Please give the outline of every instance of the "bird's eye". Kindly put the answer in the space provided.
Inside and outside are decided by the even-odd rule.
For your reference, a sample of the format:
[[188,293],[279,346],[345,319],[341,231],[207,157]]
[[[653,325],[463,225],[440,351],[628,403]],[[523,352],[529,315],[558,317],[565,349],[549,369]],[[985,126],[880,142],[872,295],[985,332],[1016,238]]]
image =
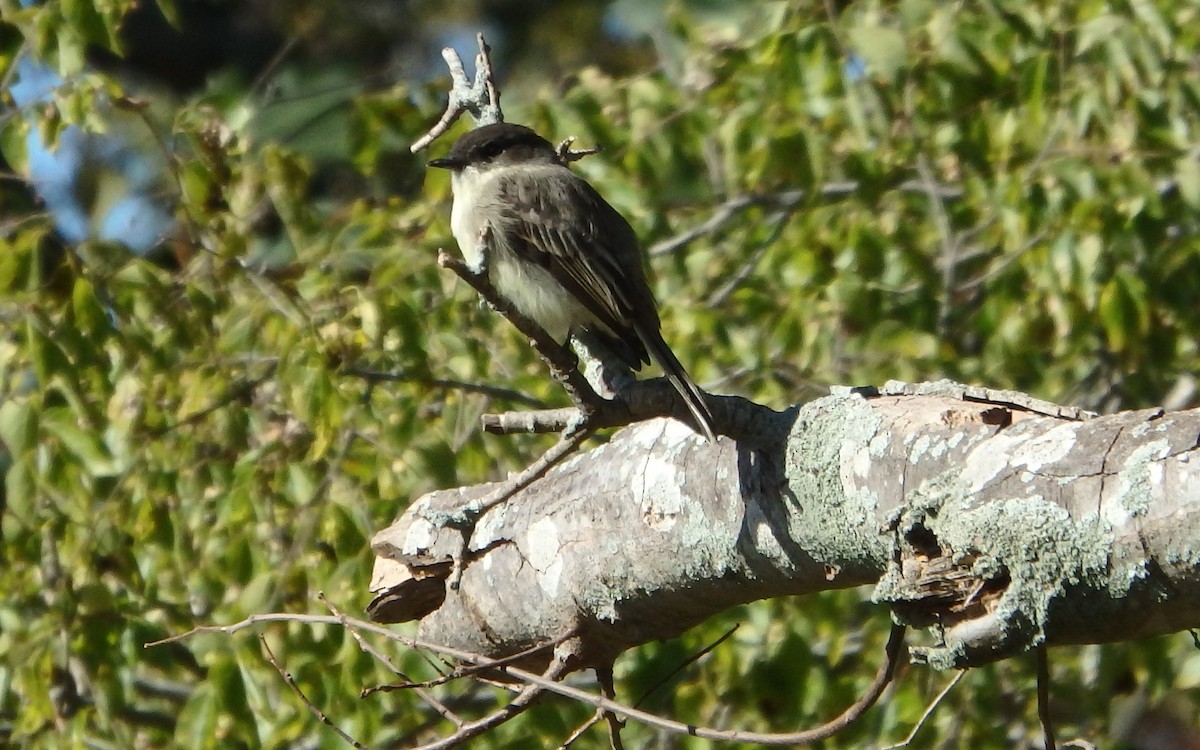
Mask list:
[[481,152],[484,157],[490,159],[494,158],[502,153],[504,149],[503,144],[496,142],[490,142],[483,145]]

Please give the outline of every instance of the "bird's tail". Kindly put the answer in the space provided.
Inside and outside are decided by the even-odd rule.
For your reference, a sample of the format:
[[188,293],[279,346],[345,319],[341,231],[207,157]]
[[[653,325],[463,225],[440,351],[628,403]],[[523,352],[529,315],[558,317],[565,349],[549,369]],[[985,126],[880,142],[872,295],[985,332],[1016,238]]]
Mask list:
[[635,324],[636,332],[651,356],[661,367],[666,377],[680,395],[695,421],[694,428],[710,442],[716,442],[713,416],[704,398],[705,394],[690,377],[664,340],[657,329],[647,329]]

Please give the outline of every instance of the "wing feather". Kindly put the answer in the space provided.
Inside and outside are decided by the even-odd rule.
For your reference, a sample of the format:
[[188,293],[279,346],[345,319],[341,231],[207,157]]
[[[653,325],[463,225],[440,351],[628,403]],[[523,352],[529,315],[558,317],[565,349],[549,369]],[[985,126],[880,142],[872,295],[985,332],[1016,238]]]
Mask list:
[[629,363],[635,368],[650,361],[645,346],[637,332],[638,327],[658,329],[659,321],[655,302],[648,284],[636,235],[626,220],[585,181],[565,167],[549,165],[503,175],[497,186],[497,198],[509,207],[520,206],[523,210],[503,212],[510,221],[502,230],[514,254],[545,269],[609,330],[599,332],[614,336],[636,361]]

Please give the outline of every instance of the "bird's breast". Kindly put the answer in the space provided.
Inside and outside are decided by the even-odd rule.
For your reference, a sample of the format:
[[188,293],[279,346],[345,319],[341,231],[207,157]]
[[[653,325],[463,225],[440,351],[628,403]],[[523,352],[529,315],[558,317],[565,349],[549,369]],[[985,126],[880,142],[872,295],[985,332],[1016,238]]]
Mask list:
[[485,224],[491,224],[492,236],[487,248],[488,254],[487,263],[489,280],[496,291],[522,314],[538,323],[555,341],[564,342],[573,328],[597,323],[593,315],[544,267],[521,258],[512,250],[510,241],[504,234],[512,222],[497,221],[491,214],[509,208],[496,201],[499,191],[495,181],[503,170],[490,170],[482,172],[469,168],[453,176],[454,200],[451,217],[451,228],[466,263],[478,268],[483,254],[479,235]]

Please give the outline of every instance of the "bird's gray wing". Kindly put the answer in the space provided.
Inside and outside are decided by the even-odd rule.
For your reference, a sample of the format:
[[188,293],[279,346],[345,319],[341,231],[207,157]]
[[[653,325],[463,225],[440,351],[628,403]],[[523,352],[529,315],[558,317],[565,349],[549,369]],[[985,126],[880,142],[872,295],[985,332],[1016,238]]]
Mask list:
[[710,441],[715,441],[714,418],[704,396],[662,338],[656,303],[647,281],[636,234],[623,217],[584,180],[563,166],[545,166],[512,171],[499,179],[497,194],[507,210],[491,213],[505,216],[505,224],[500,227],[512,252],[527,261],[541,265],[610,331],[632,369],[654,357],[682,398],[693,419],[695,428]]
[[505,226],[500,227],[512,251],[525,260],[544,267],[620,341],[636,361],[630,365],[650,362],[637,328],[658,330],[659,324],[655,301],[648,285],[636,234],[625,219],[585,181],[565,167],[547,166],[534,169],[517,170],[500,178],[497,187],[499,200],[507,207]]

